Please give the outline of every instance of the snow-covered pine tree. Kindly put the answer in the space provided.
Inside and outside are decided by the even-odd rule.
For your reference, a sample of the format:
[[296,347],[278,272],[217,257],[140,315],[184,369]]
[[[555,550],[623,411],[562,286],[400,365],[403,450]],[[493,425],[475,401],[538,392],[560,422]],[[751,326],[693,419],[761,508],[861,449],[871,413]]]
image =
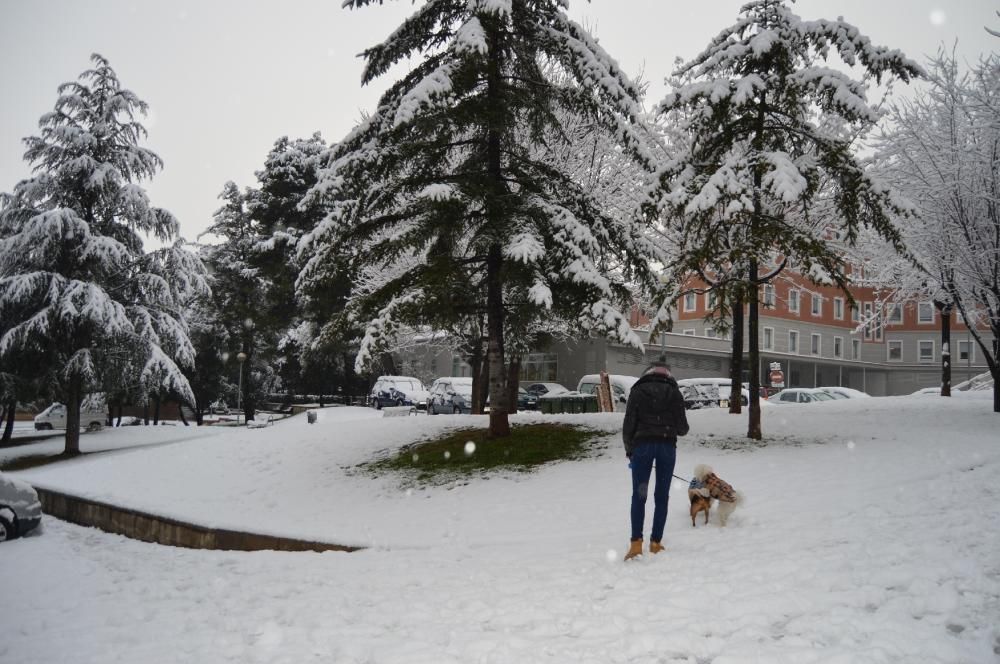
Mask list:
[[687,149],[663,166],[651,208],[668,219],[683,250],[667,269],[675,288],[661,296],[670,301],[691,276],[713,266],[732,271],[736,282],[728,289],[743,292],[748,306],[748,341],[751,397],[748,436],[760,440],[758,305],[761,263],[775,253],[792,259],[805,276],[846,287],[847,278],[839,252],[828,240],[833,234],[853,242],[859,227],[866,224],[890,242],[899,245],[900,237],[889,215],[906,212],[887,187],[872,178],[854,152],[853,138],[880,118],[866,99],[866,82],[853,79],[847,72],[825,65],[834,50],[844,63],[876,81],[893,78],[907,82],[921,73],[921,68],[897,51],[875,46],[854,27],[841,20],[802,20],[781,0],[758,0],[743,6],[738,22],[720,32],[703,52],[674,73],[680,84],[660,103],[659,112],[678,116],[691,137]]
[[[558,111],[585,117],[614,135],[622,152],[649,169],[653,161],[639,103],[640,91],[587,31],[567,17],[563,0],[434,0],[425,2],[385,42],[365,51],[364,85],[385,73],[394,64],[413,57],[417,61],[410,72],[386,91],[376,110],[333,150],[334,161],[315,190],[333,205],[331,214],[299,245],[307,259],[298,283],[302,289],[337,277],[326,266],[343,264],[343,255],[390,270],[402,260],[414,263],[370,296],[352,301],[352,315],[366,327],[358,362],[363,366],[376,356],[399,323],[420,320],[429,312],[448,309],[453,292],[471,283],[483,283],[487,327],[490,394],[507,395],[504,328],[506,293],[519,293],[539,309],[567,308],[584,327],[640,347],[640,341],[628,325],[629,282],[649,284],[656,279],[650,268],[654,251],[633,219],[609,215],[577,180],[533,155],[534,143],[560,138]],[[507,399],[493,397],[490,435],[509,434]],[[546,76],[546,66],[564,71],[568,84]],[[373,0],[346,0],[345,7],[358,8]]]
[[[987,363],[994,380],[993,412],[1000,412],[1000,356],[997,343],[1000,338],[1000,204],[997,197],[1000,182],[1000,56],[990,55],[965,72],[953,54],[941,50],[928,64],[929,87],[911,99],[898,102],[891,107],[887,127],[878,140],[879,173],[916,206],[919,215],[901,231],[916,263],[886,255],[885,247],[872,242],[866,246],[870,278],[892,286],[894,300],[934,301],[942,315],[942,394],[950,394],[951,356],[950,313],[957,308]],[[979,327],[986,325],[991,330],[992,340]]]
[[270,283],[262,276],[260,268],[255,264],[256,250],[260,237],[247,209],[247,203],[252,191],[242,191],[231,181],[225,184],[219,197],[226,203],[213,214],[213,222],[200,236],[210,235],[223,239],[221,243],[203,246],[203,253],[212,275],[212,290],[218,322],[226,329],[230,345],[228,357],[234,372],[239,371],[238,382],[242,387],[242,392],[237,399],[248,421],[254,419],[256,406],[255,363],[260,352],[267,344],[261,338],[262,329],[257,324],[261,308],[261,299],[269,289]]
[[178,224],[169,212],[152,206],[140,182],[151,177],[163,166],[158,156],[138,143],[147,135],[138,118],[148,107],[134,93],[123,88],[108,61],[95,53],[92,68],[82,73],[77,81],[61,84],[55,109],[40,119],[41,136],[27,137],[25,159],[33,164],[33,176],[17,184],[12,193],[3,195],[0,210],[0,321],[5,321],[0,344],[0,359],[31,353],[42,362],[35,369],[51,377],[68,410],[66,452],[79,453],[80,404],[85,394],[104,383],[108,357],[125,354],[135,359],[144,385],[169,389],[193,403],[190,388],[177,363],[190,364],[194,355],[177,303],[178,294],[190,288],[205,288],[195,260],[178,244],[151,254],[143,253],[143,234],[167,241],[177,236]]

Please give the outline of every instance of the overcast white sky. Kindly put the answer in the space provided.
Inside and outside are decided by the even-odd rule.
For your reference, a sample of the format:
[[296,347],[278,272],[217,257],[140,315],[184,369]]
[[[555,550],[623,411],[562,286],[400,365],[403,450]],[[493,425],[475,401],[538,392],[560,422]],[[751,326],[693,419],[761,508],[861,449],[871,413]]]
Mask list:
[[[401,0],[354,11],[341,9],[341,0],[214,0],[161,2],[133,0],[0,0],[0,191],[10,191],[16,182],[29,174],[21,139],[37,132],[38,118],[53,108],[57,87],[89,67],[89,54],[97,51],[109,59],[122,82],[150,105],[148,146],[163,158],[166,168],[147,186],[154,204],[169,210],[179,218],[183,235],[191,241],[205,229],[219,204],[217,197],[227,179],[243,186],[255,184],[255,174],[276,138],[307,136],[318,130],[329,143],[343,136],[392,80],[381,80],[363,90],[360,85],[361,61],[355,54],[384,38],[415,6],[408,0]],[[571,15],[591,28],[611,55],[633,76],[641,72],[651,84],[650,102],[658,101],[676,57],[691,59],[723,28],[733,23],[744,0],[570,0]],[[845,17],[876,43],[899,49],[915,60],[957,40],[960,54],[969,60],[1000,47],[1000,39],[986,34],[984,24],[1000,30],[999,1],[989,0],[799,0],[793,10],[806,19]]]

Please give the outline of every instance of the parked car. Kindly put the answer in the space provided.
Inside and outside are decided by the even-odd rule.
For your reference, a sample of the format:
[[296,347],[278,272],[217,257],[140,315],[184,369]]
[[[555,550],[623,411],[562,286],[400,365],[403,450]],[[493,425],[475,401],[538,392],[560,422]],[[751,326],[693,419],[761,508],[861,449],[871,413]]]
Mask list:
[[826,386],[818,388],[834,395],[840,395],[847,398],[870,398],[871,395],[865,392],[851,388],[839,386]]
[[[685,378],[677,381],[685,400],[685,406],[690,409],[709,407],[728,407],[732,391],[732,382],[730,378],[720,377]],[[749,389],[741,384],[741,404],[746,407],[749,403]],[[766,388],[761,387],[761,398],[767,398]]]
[[[633,376],[609,374],[608,376],[610,385],[612,390],[612,399],[615,404],[620,404],[624,407],[627,401],[631,388],[639,379]],[[598,385],[600,384],[600,374],[590,374],[582,377],[579,382],[577,388],[577,392],[585,394],[596,394]]]
[[787,388],[774,395],[769,401],[775,404],[797,404],[821,402],[835,400],[835,398],[821,388]]
[[450,414],[471,413],[472,407],[472,377],[443,377],[435,380],[430,389],[427,404],[427,410],[429,414],[438,414],[445,413]]
[[[34,418],[34,426],[36,430],[42,430],[65,429],[67,420],[67,409],[62,403],[53,403]],[[96,431],[103,428],[107,414],[107,410],[105,406],[94,403],[86,403],[81,405],[80,420],[80,427],[90,431]]]
[[370,393],[370,401],[373,407],[380,409],[384,406],[415,406],[419,409],[426,409],[429,394],[420,380],[414,377],[404,376],[379,376]]
[[570,391],[566,387],[560,384],[552,382],[536,382],[525,385],[526,391],[538,397],[541,397],[547,394],[552,394]]
[[517,406],[519,410],[536,410],[539,408],[538,403],[538,397],[535,395],[529,392],[523,387],[519,387],[517,402]]
[[0,542],[24,535],[39,525],[42,517],[41,505],[37,493],[29,484],[0,473]]

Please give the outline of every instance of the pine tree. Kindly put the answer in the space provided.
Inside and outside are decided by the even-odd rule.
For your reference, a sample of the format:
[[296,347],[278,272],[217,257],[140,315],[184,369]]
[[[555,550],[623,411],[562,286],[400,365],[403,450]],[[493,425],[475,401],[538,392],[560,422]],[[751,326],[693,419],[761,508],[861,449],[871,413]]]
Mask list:
[[[745,5],[737,22],[716,35],[705,51],[677,70],[675,88],[660,104],[660,113],[677,117],[691,137],[684,149],[662,169],[653,211],[666,216],[682,251],[667,267],[672,283],[682,285],[700,270],[731,274],[720,286],[720,300],[741,295],[748,305],[748,346],[751,371],[748,437],[760,440],[758,300],[767,262],[787,258],[812,279],[846,288],[848,279],[840,251],[830,240],[835,236],[850,244],[865,224],[902,251],[899,234],[890,216],[906,213],[906,206],[865,170],[853,147],[854,137],[877,122],[880,114],[867,103],[865,83],[824,64],[834,50],[848,66],[858,68],[877,82],[890,77],[907,82],[921,73],[920,67],[895,51],[875,46],[854,27],[840,20],[803,21],[781,0],[759,0]],[[667,303],[679,296],[676,288],[661,295]]]
[[234,371],[238,371],[238,383],[241,389],[237,401],[247,421],[254,419],[260,383],[258,356],[270,346],[264,335],[268,330],[259,324],[262,296],[270,289],[270,284],[255,263],[260,236],[249,214],[247,202],[251,195],[250,190],[241,191],[234,182],[226,182],[220,197],[226,203],[214,213],[212,224],[201,234],[217,236],[222,239],[222,243],[204,246],[205,259],[211,271],[213,298],[218,321],[225,329],[230,346],[226,355]]
[[[379,355],[398,326],[423,322],[433,314],[450,310],[456,288],[480,299],[486,320],[492,436],[509,434],[505,320],[512,297],[539,311],[569,311],[579,327],[638,346],[642,344],[627,323],[632,284],[648,284],[656,279],[650,267],[656,251],[633,220],[604,209],[573,174],[542,159],[533,149],[545,141],[566,141],[559,114],[585,118],[615,136],[620,151],[645,168],[652,168],[651,137],[642,119],[639,90],[588,32],[568,18],[561,0],[435,0],[426,2],[384,42],[365,51],[364,85],[406,58],[419,57],[417,65],[382,96],[377,109],[332,151],[333,162],[315,190],[331,205],[331,213],[300,245],[307,258],[298,282],[303,289],[338,279],[327,267],[349,260],[381,269],[389,276],[381,288],[351,301],[348,317],[366,328],[357,363],[363,367]],[[355,8],[373,3],[369,0],[348,0],[344,6]],[[554,69],[565,77],[547,75]]]
[[0,320],[5,321],[0,344],[0,360],[27,353],[43,359],[36,371],[48,375],[67,406],[66,452],[79,453],[80,404],[86,393],[108,382],[106,370],[111,358],[128,355],[137,364],[139,380],[149,388],[170,389],[193,403],[188,383],[177,364],[190,364],[194,354],[178,306],[179,298],[189,290],[205,288],[199,262],[178,244],[149,254],[143,252],[143,234],[169,241],[178,234],[177,221],[169,212],[152,206],[140,182],[153,176],[163,165],[156,154],[138,144],[147,134],[137,117],[148,108],[133,92],[123,89],[108,61],[95,53],[92,68],[82,73],[77,81],[61,84],[55,109],[40,119],[41,136],[27,137],[25,159],[33,164],[34,175],[3,196],[0,211]]

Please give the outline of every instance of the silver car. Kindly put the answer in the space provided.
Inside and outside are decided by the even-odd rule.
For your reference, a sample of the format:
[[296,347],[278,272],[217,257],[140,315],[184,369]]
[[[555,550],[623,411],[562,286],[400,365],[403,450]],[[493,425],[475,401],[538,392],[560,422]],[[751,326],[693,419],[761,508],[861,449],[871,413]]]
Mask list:
[[39,525],[42,515],[41,503],[35,490],[28,484],[0,473],[0,542],[24,535]]

